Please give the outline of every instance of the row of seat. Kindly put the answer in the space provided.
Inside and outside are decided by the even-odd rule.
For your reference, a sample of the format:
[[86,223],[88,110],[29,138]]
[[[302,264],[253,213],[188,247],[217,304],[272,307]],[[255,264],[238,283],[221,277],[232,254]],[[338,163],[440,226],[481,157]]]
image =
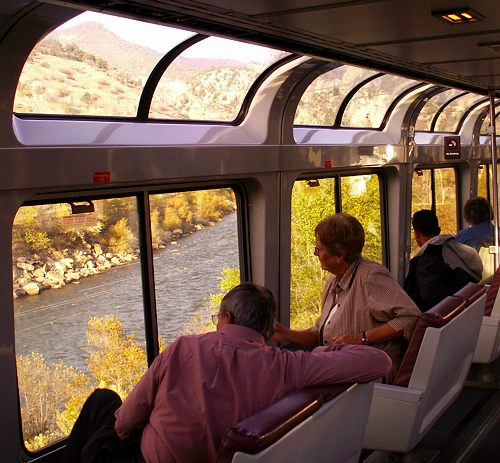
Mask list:
[[[453,295],[448,297],[421,316],[400,368],[394,384],[371,383],[340,387],[332,386],[294,392],[277,403],[229,429],[219,452],[219,463],[274,462],[323,462],[354,463],[358,461],[362,448],[376,451],[405,453],[413,449],[460,393],[472,363],[491,363],[500,355],[500,302],[497,298],[500,279],[500,267],[496,272],[489,288],[482,284],[471,283]],[[375,451],[365,462],[382,461]]]

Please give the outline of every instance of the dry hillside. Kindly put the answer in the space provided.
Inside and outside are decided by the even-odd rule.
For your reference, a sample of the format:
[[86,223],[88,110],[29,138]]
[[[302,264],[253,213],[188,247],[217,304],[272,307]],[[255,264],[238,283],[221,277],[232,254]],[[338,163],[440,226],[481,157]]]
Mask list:
[[[142,87],[161,56],[148,48],[129,43],[108,30],[99,23],[87,22],[69,29],[56,31],[37,45],[28,59],[20,79],[13,111],[24,113],[127,116],[135,116]],[[248,88],[266,65],[253,63],[245,64],[233,60],[191,59],[180,57],[169,66],[161,81],[152,102],[151,117],[193,119],[231,120],[235,118]]]

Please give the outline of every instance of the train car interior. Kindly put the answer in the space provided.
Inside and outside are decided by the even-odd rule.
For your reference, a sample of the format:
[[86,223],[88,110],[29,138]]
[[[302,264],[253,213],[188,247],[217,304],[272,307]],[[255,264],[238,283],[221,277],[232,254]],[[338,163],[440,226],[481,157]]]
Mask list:
[[[279,322],[300,331],[313,325],[320,311],[322,290],[327,277],[314,253],[314,225],[331,213],[346,212],[360,219],[366,234],[363,256],[385,265],[402,286],[412,257],[418,250],[410,224],[413,212],[431,208],[438,216],[442,234],[452,235],[469,226],[462,211],[468,198],[483,196],[492,205],[494,230],[499,229],[498,142],[500,134],[500,3],[489,0],[307,0],[230,2],[223,0],[0,0],[0,273],[0,461],[7,463],[60,463],[67,438],[86,397],[96,387],[109,387],[125,398],[155,357],[178,336],[214,330],[211,318],[224,293],[241,281],[253,281],[269,288],[277,298]],[[483,263],[482,277],[422,314],[395,384],[347,385],[334,393],[315,390],[285,398],[279,412],[272,407],[229,430],[219,461],[489,463],[500,461],[500,301],[499,236],[476,247]]]

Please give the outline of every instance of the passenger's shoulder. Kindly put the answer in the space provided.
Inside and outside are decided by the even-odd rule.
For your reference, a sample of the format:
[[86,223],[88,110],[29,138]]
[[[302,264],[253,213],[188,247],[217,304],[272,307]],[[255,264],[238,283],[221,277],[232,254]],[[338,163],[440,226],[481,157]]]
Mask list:
[[380,274],[392,277],[390,271],[382,264],[372,260],[364,258],[362,258],[359,265],[359,269],[367,273],[376,274]]

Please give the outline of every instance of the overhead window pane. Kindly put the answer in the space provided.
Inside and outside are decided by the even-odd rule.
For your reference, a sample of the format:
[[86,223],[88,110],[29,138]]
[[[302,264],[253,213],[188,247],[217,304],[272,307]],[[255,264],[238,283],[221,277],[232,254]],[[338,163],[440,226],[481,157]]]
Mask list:
[[163,55],[180,42],[194,34],[192,33],[138,21],[95,13],[85,12],[50,33],[34,48],[25,65],[19,80],[13,108],[14,112],[25,113],[118,116],[135,116],[142,88],[153,68]]
[[342,118],[342,126],[349,127],[377,128],[381,126],[384,118],[390,105],[399,95],[412,86],[419,82],[392,75],[384,75],[373,80],[364,85],[360,88],[349,102]]
[[152,238],[155,250],[154,261],[154,268],[159,337],[167,344],[175,340],[180,335],[214,331],[215,327],[211,320],[211,315],[218,312],[218,305],[226,292],[240,283],[237,215],[234,190],[230,189],[214,189],[158,194],[150,195]]
[[330,215],[335,213],[335,178],[321,178],[317,187],[314,183],[304,180],[296,181],[292,190],[291,235],[290,318],[290,326],[294,329],[307,329],[313,325],[321,312],[321,296],[325,282],[330,275],[323,271],[317,257],[314,255],[315,239],[314,229],[320,221]]
[[484,99],[484,95],[468,94],[454,100],[448,105],[444,109],[440,114],[436,122],[435,131],[442,132],[456,132],[458,128],[458,124],[464,115],[467,109],[477,102]]
[[247,93],[257,77],[270,65],[289,53],[258,46],[215,37],[210,37],[191,46],[176,59],[169,66],[159,82],[152,100],[149,117],[167,119],[204,120],[230,122],[236,118]]
[[432,122],[436,114],[439,110],[447,101],[460,94],[464,92],[461,90],[452,89],[440,93],[430,98],[419,113],[415,127],[416,130],[426,131],[430,131]]
[[49,204],[19,208],[13,227],[13,263],[16,353],[23,436],[26,447],[34,451],[69,434],[86,397],[98,386],[113,389],[124,399],[147,368],[142,287],[140,267],[137,202],[135,197],[92,200],[96,212],[73,213],[68,203]]
[[337,113],[342,102],[351,89],[364,80],[376,74],[376,72],[352,66],[341,66],[320,76],[314,80],[302,96],[295,115],[294,124],[299,125],[310,125],[331,126],[334,124]]

